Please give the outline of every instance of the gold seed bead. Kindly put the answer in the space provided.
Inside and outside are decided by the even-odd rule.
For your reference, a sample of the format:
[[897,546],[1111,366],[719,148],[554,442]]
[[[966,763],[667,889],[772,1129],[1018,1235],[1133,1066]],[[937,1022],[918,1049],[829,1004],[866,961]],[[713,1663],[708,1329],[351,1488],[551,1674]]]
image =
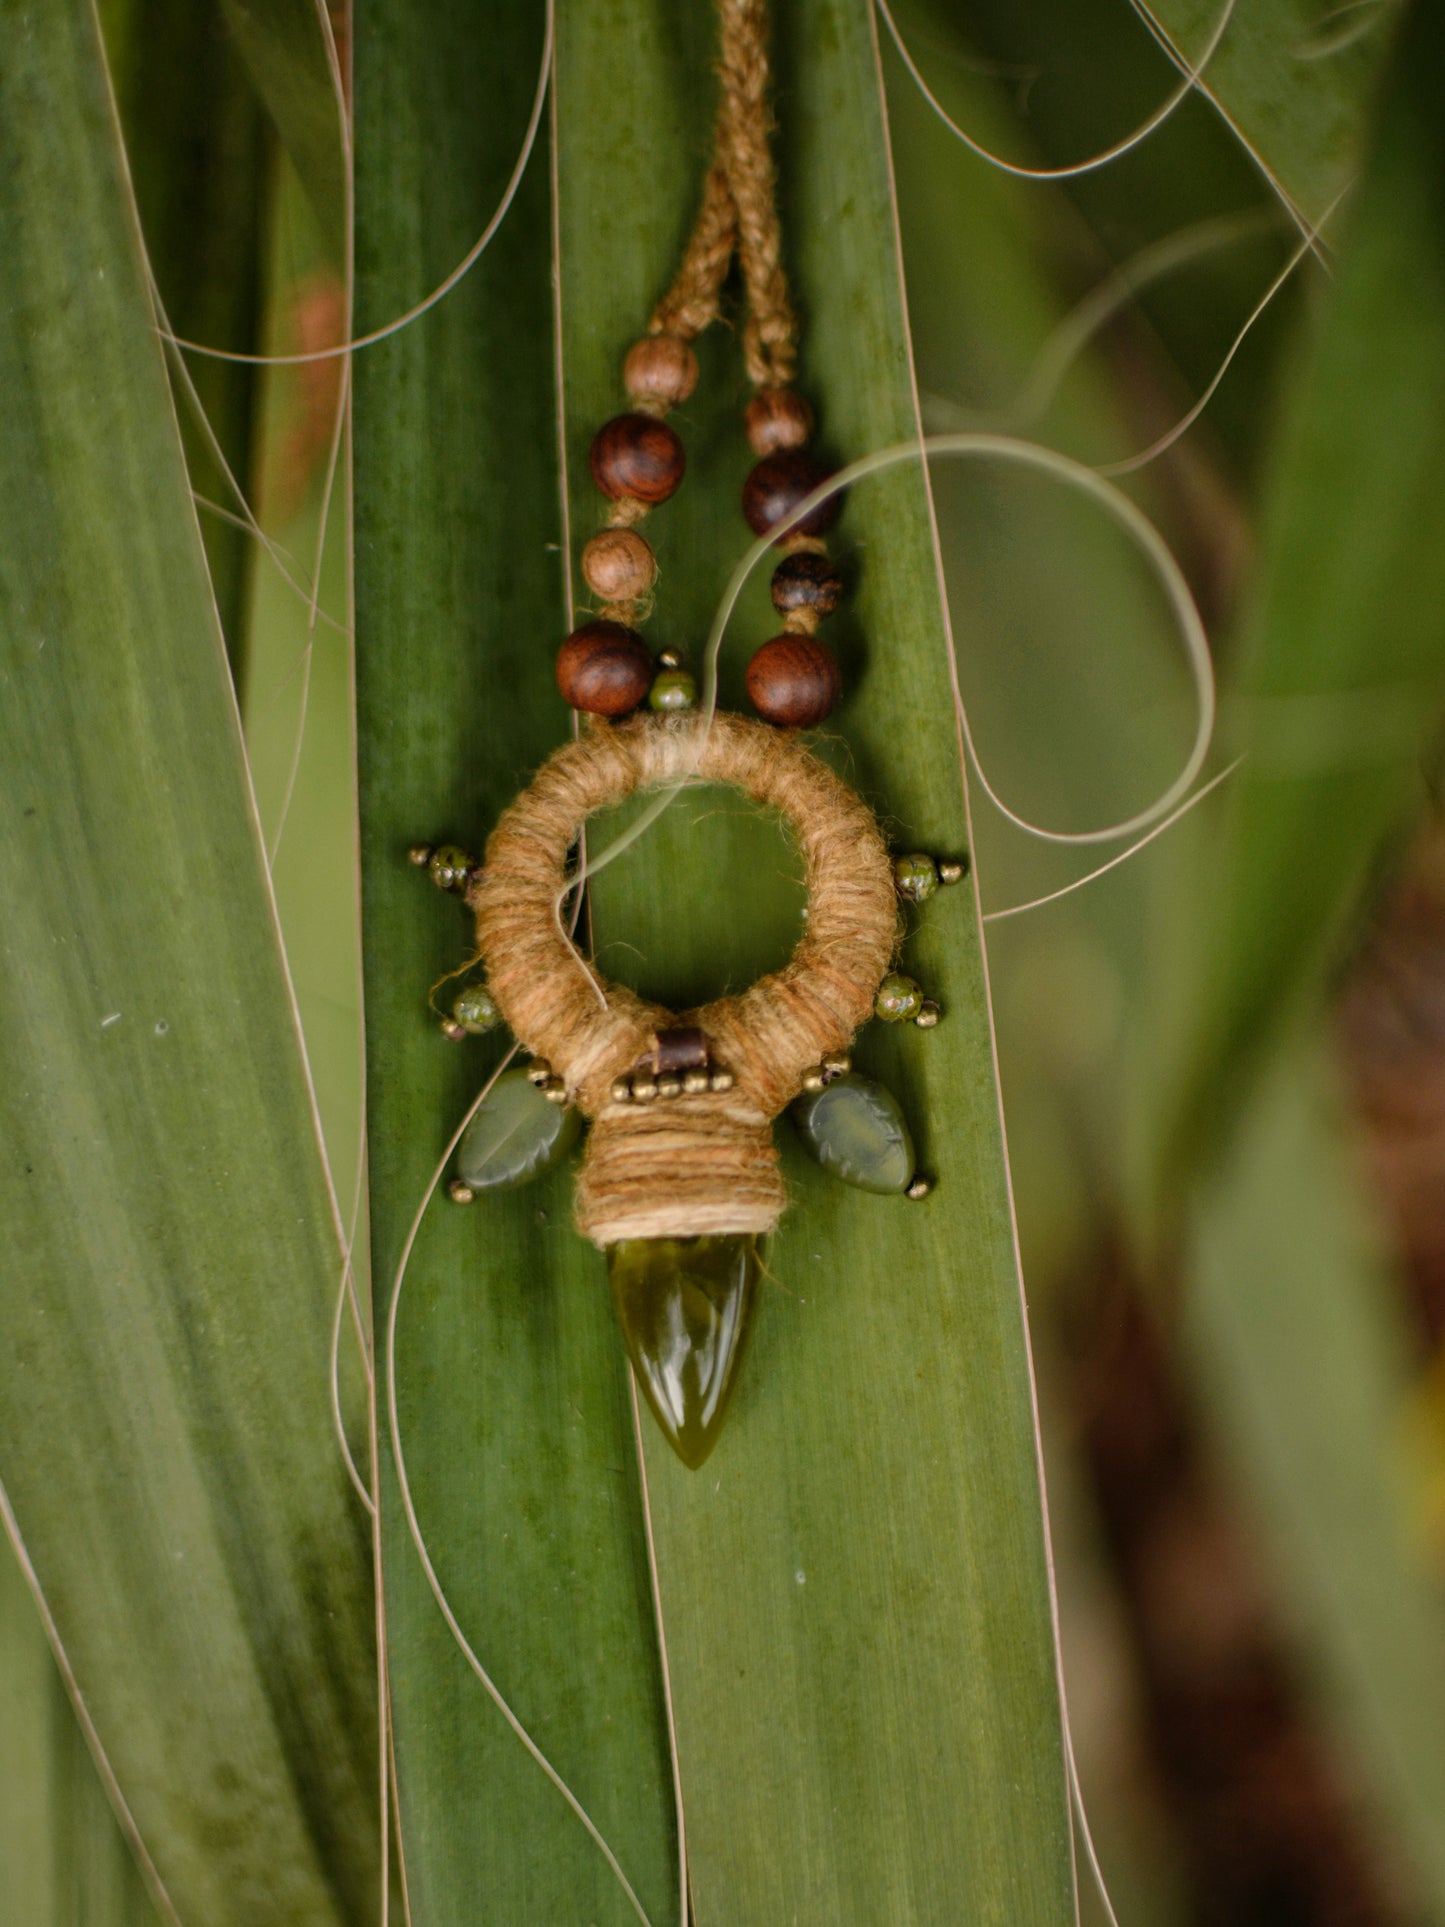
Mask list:
[[940,861],[937,866],[940,883],[944,885],[955,885],[961,882],[966,872],[966,864],[956,861]]
[[733,1074],[725,1069],[718,1069],[711,1072],[709,1083],[711,1091],[718,1094],[725,1094],[733,1089],[735,1080]]
[[939,1005],[932,1000],[925,1000],[913,1021],[916,1026],[926,1030],[937,1026],[941,1013]]
[[424,867],[428,865],[434,852],[435,846],[427,843],[419,843],[410,847],[408,851],[408,861],[416,867]]
[[613,1081],[610,1092],[611,1097],[614,1102],[623,1103],[630,1102],[633,1097],[633,1088],[631,1080],[624,1076]]
[[920,1201],[928,1197],[934,1188],[933,1181],[925,1176],[917,1174],[908,1186],[905,1194],[907,1198],[913,1201]]
[[689,398],[696,388],[700,373],[696,356],[690,345],[675,335],[661,333],[640,339],[630,350],[624,362],[623,379],[627,392],[637,406],[649,412],[662,411]]
[[816,1067],[804,1073],[802,1080],[803,1089],[813,1093],[824,1089],[828,1080],[821,1067]]
[[632,1096],[636,1102],[651,1102],[658,1096],[658,1085],[656,1079],[648,1073],[634,1075],[632,1082]]
[[581,568],[584,579],[592,593],[608,603],[640,600],[650,592],[655,583],[658,571],[654,552],[645,538],[628,527],[607,528],[588,540],[581,554]]
[[556,1076],[552,1076],[541,1087],[543,1096],[549,1101],[560,1106],[568,1105],[569,1097],[564,1080]]
[[454,1043],[459,1043],[465,1040],[468,1034],[464,1025],[452,1018],[443,1018],[440,1024],[441,1032],[446,1039]]
[[474,1200],[474,1191],[462,1179],[458,1178],[451,1181],[448,1187],[448,1195],[451,1201],[459,1205],[470,1205]]
[[683,1077],[683,1090],[690,1095],[696,1095],[708,1091],[710,1083],[709,1073],[701,1069],[693,1069],[686,1072]]
[[675,1073],[662,1073],[657,1080],[657,1093],[660,1098],[672,1099],[681,1095],[683,1090],[683,1079]]
[[682,667],[683,658],[678,650],[668,648],[659,652],[657,659],[659,667],[666,669],[677,669]]
[[548,1060],[537,1056],[527,1067],[526,1073],[530,1082],[539,1087],[544,1086],[553,1075],[552,1068]]
[[830,1054],[823,1059],[821,1068],[827,1078],[832,1079],[849,1074],[852,1068],[851,1059],[847,1054],[839,1052]]

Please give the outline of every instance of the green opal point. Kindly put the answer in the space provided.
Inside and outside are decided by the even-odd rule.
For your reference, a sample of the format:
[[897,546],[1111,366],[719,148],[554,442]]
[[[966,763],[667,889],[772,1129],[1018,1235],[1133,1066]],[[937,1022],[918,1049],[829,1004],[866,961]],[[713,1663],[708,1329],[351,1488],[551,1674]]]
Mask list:
[[616,1314],[639,1384],[667,1441],[688,1468],[700,1468],[717,1442],[737,1378],[751,1322],[761,1264],[756,1235],[738,1234],[680,1238],[626,1240],[607,1248],[607,1260]]

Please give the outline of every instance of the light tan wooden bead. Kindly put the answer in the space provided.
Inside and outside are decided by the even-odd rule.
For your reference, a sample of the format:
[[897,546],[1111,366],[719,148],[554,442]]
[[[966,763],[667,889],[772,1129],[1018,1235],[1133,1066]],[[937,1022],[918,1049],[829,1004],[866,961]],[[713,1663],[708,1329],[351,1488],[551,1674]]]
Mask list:
[[746,432],[753,451],[763,457],[795,450],[805,446],[813,431],[814,420],[812,411],[807,402],[793,390],[785,388],[761,389],[748,404],[745,413]]
[[624,384],[630,397],[642,407],[669,407],[686,400],[695,390],[699,376],[698,364],[691,345],[672,335],[664,333],[640,339],[628,353],[624,366]]
[[635,531],[622,528],[609,528],[592,537],[584,547],[581,557],[582,572],[589,589],[604,602],[636,601],[648,595],[657,577],[657,560],[648,542]]

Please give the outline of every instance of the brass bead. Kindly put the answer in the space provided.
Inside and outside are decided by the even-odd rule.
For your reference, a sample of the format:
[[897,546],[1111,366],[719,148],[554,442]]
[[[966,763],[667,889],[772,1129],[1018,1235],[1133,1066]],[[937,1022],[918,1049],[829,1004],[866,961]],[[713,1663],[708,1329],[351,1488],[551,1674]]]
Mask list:
[[553,1075],[552,1067],[549,1061],[537,1056],[526,1066],[526,1074],[530,1082],[539,1087],[544,1086]]
[[825,1088],[828,1080],[821,1067],[815,1067],[803,1073],[802,1086],[805,1091],[818,1092]]
[[826,1079],[831,1080],[849,1074],[852,1068],[851,1059],[847,1054],[840,1052],[828,1054],[822,1061],[821,1067]]
[[631,1078],[623,1076],[614,1080],[611,1086],[610,1093],[611,1097],[614,1102],[622,1103],[631,1102],[634,1094]]
[[629,395],[638,405],[668,407],[687,400],[696,389],[700,373],[696,357],[691,345],[672,334],[660,333],[639,340],[630,350],[624,363],[623,382]]
[[632,1096],[636,1102],[649,1102],[655,1100],[658,1095],[658,1082],[649,1072],[634,1074],[632,1081]]
[[566,1105],[569,1101],[568,1092],[564,1081],[560,1076],[552,1075],[540,1087],[543,1096],[550,1102],[560,1105]]
[[709,1072],[701,1069],[692,1069],[683,1074],[683,1089],[687,1095],[697,1095],[708,1091],[710,1084]]
[[967,872],[967,863],[963,861],[940,861],[937,865],[938,879],[941,884],[947,886],[956,885],[962,881]]
[[914,1177],[908,1186],[905,1194],[907,1198],[913,1201],[920,1201],[928,1197],[934,1189],[934,1181],[920,1174]]
[[658,652],[657,661],[660,668],[676,670],[683,667],[683,659],[681,653],[675,649],[668,648]]
[[459,1205],[470,1205],[474,1200],[474,1190],[461,1179],[452,1179],[448,1186],[448,1195],[451,1201]]
[[608,528],[593,536],[584,546],[581,557],[581,571],[589,589],[602,600],[609,603],[641,600],[653,589],[658,571],[656,558],[650,545],[641,535],[630,529]]
[[410,847],[408,851],[408,861],[419,868],[428,865],[434,852],[434,846],[427,843],[419,843]]
[[941,1012],[938,1004],[931,1000],[925,1000],[913,1019],[914,1024],[921,1029],[931,1029],[939,1023]]
[[789,388],[761,389],[748,404],[745,413],[745,428],[751,447],[761,457],[801,448],[813,433],[814,422],[812,410],[802,397]]
[[658,1076],[656,1086],[658,1098],[671,1099],[680,1096],[683,1090],[683,1078],[676,1073],[668,1072]]
[[735,1081],[733,1073],[725,1069],[716,1069],[711,1072],[709,1080],[709,1087],[712,1092],[718,1094],[725,1094],[733,1089]]
[[465,1026],[453,1018],[448,1017],[441,1020],[440,1025],[441,1032],[446,1039],[454,1043],[459,1043],[466,1040],[468,1032]]

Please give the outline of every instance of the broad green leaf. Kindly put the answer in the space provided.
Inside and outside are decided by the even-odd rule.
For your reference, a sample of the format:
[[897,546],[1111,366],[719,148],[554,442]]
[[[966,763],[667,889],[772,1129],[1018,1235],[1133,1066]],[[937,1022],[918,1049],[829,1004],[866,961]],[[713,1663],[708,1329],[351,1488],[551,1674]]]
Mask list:
[[[1072,1920],[1066,1808],[1024,1339],[978,930],[971,885],[930,903],[904,958],[948,1013],[936,1033],[864,1034],[857,1060],[902,1097],[939,1190],[921,1207],[838,1188],[778,1126],[793,1203],[775,1240],[751,1352],[721,1442],[701,1473],[687,1472],[644,1421],[694,1893],[698,1920]],[[566,452],[577,540],[599,513],[585,465],[590,435],[620,405],[620,361],[670,277],[696,205],[713,115],[711,21],[628,0],[571,0],[558,19],[559,250]],[[818,403],[825,453],[840,460],[917,434],[877,60],[866,10],[813,0],[777,14],[777,93],[787,253],[806,325],[801,383]],[[857,593],[834,629],[851,692],[829,724],[828,749],[884,813],[900,846],[957,851],[968,834],[925,484],[914,469],[860,487],[839,528]],[[735,985],[774,962],[782,907],[797,900],[775,832],[734,805],[723,814],[679,810],[595,882],[597,952],[606,967],[679,1004],[724,983],[698,970],[728,931]],[[751,459],[739,421],[745,390],[734,340],[706,341],[701,388],[677,417],[691,464],[683,490],[648,523],[661,563],[655,637],[696,653],[729,568],[747,542],[737,496]],[[774,626],[761,571],[724,655],[723,700],[737,702],[746,655]]]
[[332,67],[326,11],[321,0],[220,0],[222,14],[306,191],[325,237],[341,246],[346,214],[346,180],[341,109]]
[[1424,7],[1411,19],[1318,331],[1303,356],[1281,427],[1264,514],[1257,574],[1244,630],[1233,736],[1248,759],[1231,789],[1219,864],[1210,889],[1208,963],[1189,1068],[1185,1130],[1204,1130],[1223,1121],[1238,1086],[1261,1060],[1286,1012],[1314,983],[1358,907],[1382,847],[1420,797],[1420,762],[1438,725],[1445,688],[1445,558],[1440,505],[1445,496],[1445,251],[1440,181],[1445,177],[1445,26]]
[[1333,1724],[1365,1777],[1372,1812],[1418,1882],[1422,1919],[1445,1919],[1445,1843],[1438,1820],[1445,1807],[1445,1612],[1410,1500],[1420,1485],[1403,1422],[1411,1382],[1398,1281],[1391,1277],[1367,1209],[1339,1116],[1339,1103],[1317,1049],[1297,1039],[1279,1057],[1237,1132],[1221,1170],[1200,1195],[1188,1233],[1185,1336],[1202,1402],[1235,1475],[1240,1502],[1255,1516],[1259,1548]]
[[10,1237],[9,1312],[0,1376],[0,1473],[89,1718],[176,1914],[209,1922],[365,1922],[376,1893],[375,1734],[369,1544],[331,1436],[325,1375],[338,1249],[241,755],[235,705],[149,303],[92,12],[78,2],[34,11],[9,43],[0,86],[0,241],[8,268],[0,317],[0,480],[9,532],[0,573],[5,700],[0,718],[5,920],[0,1022],[6,1068],[0,1206]]
[[[187,0],[112,0],[103,10],[110,67],[148,259],[172,330],[180,336],[233,352],[254,353],[258,346],[261,293],[261,222],[271,150],[264,111],[215,6]],[[189,373],[230,471],[245,485],[249,479],[257,371],[244,364],[195,356]],[[245,534],[232,523],[207,512],[202,521],[208,564],[237,680],[241,682],[248,560]],[[183,403],[182,428],[192,485],[201,496],[234,512],[235,505],[209,441]]]
[[0,1890],[10,1917],[31,1927],[154,1927],[157,1917],[130,1848],[107,1799],[17,1561],[7,1545],[0,1548]]
[[[446,1142],[500,1054],[496,1039],[447,1044],[427,1008],[428,989],[471,953],[465,914],[405,861],[409,843],[446,834],[479,847],[502,807],[569,725],[553,680],[553,651],[563,631],[546,166],[539,156],[488,253],[443,304],[355,362],[356,605],[373,1273],[383,1382],[388,1306],[408,1229]],[[517,1715],[593,1818],[656,1924],[680,1914],[671,1786],[624,1362],[600,1258],[570,1230],[570,1168],[534,1186],[456,1209],[442,1192],[428,1208],[398,1302],[396,1385],[402,1445],[420,1527],[459,1623]],[[403,1512],[386,1436],[381,1493],[389,1658],[403,1846],[413,1918],[424,1923],[635,1922],[636,1916],[597,1846],[508,1726],[459,1651],[429,1591]],[[541,13],[526,3],[493,9],[485,37],[461,0],[362,8],[355,42],[358,328],[382,326],[415,304],[461,260],[491,217],[522,143],[541,55]]]

